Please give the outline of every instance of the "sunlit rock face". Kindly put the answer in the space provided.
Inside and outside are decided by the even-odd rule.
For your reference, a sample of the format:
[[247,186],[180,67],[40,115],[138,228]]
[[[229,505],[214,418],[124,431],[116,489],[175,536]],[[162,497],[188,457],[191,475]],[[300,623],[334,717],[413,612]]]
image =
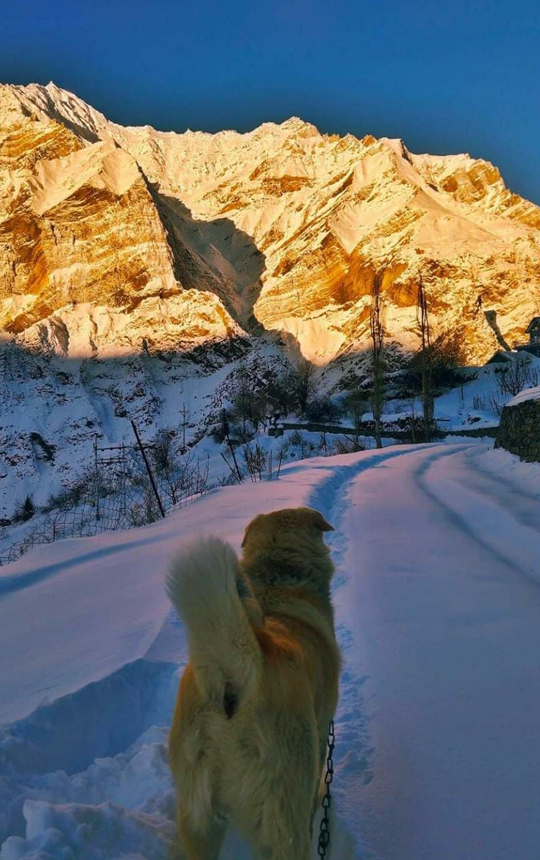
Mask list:
[[[382,275],[387,336],[408,349],[417,346],[416,301],[419,275],[423,277],[435,332],[459,337],[467,360],[482,360],[497,346],[482,310],[496,310],[501,331],[509,342],[520,338],[531,316],[539,311],[540,255],[540,209],[507,190],[495,166],[465,155],[447,156],[412,155],[400,140],[328,136],[295,117],[280,125],[268,123],[247,134],[187,132],[180,134],[117,126],[73,95],[52,85],[3,88],[0,99],[2,194],[2,317],[5,328],[19,335],[40,324],[40,334],[51,330],[50,316],[59,316],[68,330],[75,329],[78,349],[86,339],[93,350],[134,347],[144,328],[155,341],[226,336],[228,332],[271,330],[290,333],[305,356],[320,364],[366,345],[374,274]],[[73,310],[74,303],[87,306],[87,324],[96,336],[82,334],[81,313]],[[198,303],[189,291],[205,292]]]
[[68,356],[121,354],[140,351],[143,336],[151,347],[178,349],[238,334],[240,330],[216,296],[203,291],[209,287],[202,276],[198,289],[185,289],[179,272],[183,249],[176,243],[178,262],[150,187],[134,158],[109,139],[87,144],[61,123],[17,114],[10,101],[0,131],[0,326],[23,345],[48,346]]

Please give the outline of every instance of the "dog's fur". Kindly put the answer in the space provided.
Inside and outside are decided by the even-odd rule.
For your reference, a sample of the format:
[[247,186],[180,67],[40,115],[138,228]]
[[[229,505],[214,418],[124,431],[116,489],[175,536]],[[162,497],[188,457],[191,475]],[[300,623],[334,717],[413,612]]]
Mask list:
[[333,566],[322,533],[332,529],[319,512],[303,507],[257,516],[246,528],[241,562],[230,546],[217,537],[206,538],[179,552],[173,560],[167,583],[169,596],[188,629],[191,661],[182,676],[170,739],[170,762],[177,789],[179,839],[187,860],[217,860],[229,819],[248,838],[260,858],[267,860],[309,860],[312,826],[325,756],[328,727],[337,703],[340,656],[335,638],[330,589]]

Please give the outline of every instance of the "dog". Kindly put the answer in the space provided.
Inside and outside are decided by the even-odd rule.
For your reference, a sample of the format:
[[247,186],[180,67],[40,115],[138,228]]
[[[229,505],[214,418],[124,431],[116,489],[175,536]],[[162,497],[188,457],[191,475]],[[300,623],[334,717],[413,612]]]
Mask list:
[[323,534],[334,529],[319,512],[306,507],[280,510],[253,518],[245,530],[240,562],[231,546],[217,537],[206,537],[175,554],[167,580],[167,591],[188,632],[190,660],[181,679],[169,742],[169,757],[177,794],[177,826],[180,845],[187,860],[216,860],[229,822],[251,843],[257,857],[266,860],[310,860],[313,818],[319,802],[328,730],[338,699],[340,654],[335,636],[330,584],[334,569]]

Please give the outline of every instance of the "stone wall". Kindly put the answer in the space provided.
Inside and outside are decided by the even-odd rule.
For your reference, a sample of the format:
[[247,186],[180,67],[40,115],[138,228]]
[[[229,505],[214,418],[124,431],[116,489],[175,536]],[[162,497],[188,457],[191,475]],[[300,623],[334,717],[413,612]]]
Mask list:
[[540,399],[529,399],[515,406],[504,408],[494,447],[501,447],[517,455],[523,460],[531,462],[535,461],[540,462]]

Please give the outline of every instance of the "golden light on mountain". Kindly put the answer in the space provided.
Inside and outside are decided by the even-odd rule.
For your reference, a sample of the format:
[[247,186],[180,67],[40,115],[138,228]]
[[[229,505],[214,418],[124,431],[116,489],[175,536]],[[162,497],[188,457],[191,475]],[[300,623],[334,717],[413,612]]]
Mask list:
[[0,89],[0,321],[21,343],[49,342],[53,349],[82,355],[137,351],[143,336],[162,348],[183,348],[192,342],[266,330],[292,334],[304,355],[320,364],[362,347],[368,334],[368,307],[375,273],[382,273],[387,337],[407,348],[416,346],[416,289],[420,273],[424,277],[434,328],[439,333],[459,332],[465,356],[472,362],[486,358],[496,346],[495,335],[479,308],[493,310],[508,341],[520,338],[530,317],[539,312],[540,209],[507,190],[494,165],[465,156],[412,155],[400,140],[327,136],[295,117],[280,125],[268,123],[247,134],[161,133],[148,127],[123,129],[72,95],[52,85]]

